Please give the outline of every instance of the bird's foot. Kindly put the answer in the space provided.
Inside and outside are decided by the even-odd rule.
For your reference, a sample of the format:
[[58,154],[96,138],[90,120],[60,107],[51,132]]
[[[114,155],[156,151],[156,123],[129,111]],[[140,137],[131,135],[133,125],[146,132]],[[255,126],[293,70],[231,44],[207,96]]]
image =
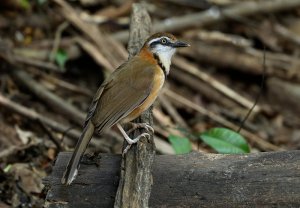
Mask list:
[[[126,148],[124,150],[122,154],[123,158],[128,151],[132,145],[133,144],[137,143],[142,137],[146,137],[149,142],[150,136],[150,134],[148,133],[143,133],[135,138],[133,139],[132,140],[124,130],[120,124],[117,124],[117,126],[123,136],[127,142],[128,144]],[[153,129],[151,126],[147,125],[150,130]],[[145,126],[144,123],[143,126]],[[149,128],[150,127],[152,128]]]
[[135,130],[139,128],[143,128],[148,132],[152,131],[150,132],[154,133],[154,131],[153,126],[152,128],[149,124],[145,123],[134,123],[130,122],[130,123],[132,126],[132,128],[127,131],[127,134],[129,134]]
[[149,141],[150,135],[148,133],[144,133],[142,134],[137,137],[133,139],[131,139],[127,136],[124,136],[124,137],[128,144],[124,150],[122,154],[123,158],[125,155],[131,147],[133,143],[134,144],[137,143],[142,137],[146,137]]

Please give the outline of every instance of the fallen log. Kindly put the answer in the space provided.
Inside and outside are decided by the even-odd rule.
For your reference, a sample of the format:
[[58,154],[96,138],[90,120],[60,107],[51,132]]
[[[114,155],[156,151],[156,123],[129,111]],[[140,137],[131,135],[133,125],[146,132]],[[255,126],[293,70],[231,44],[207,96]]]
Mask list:
[[[193,153],[182,155],[157,155],[153,165],[153,185],[149,203],[149,207],[269,207],[300,207],[300,151],[286,151],[282,152],[271,152],[237,155],[207,154]],[[51,175],[47,177],[44,181],[48,190],[46,201],[46,207],[77,207],[86,208],[99,207],[104,208],[113,206],[119,179],[121,156],[117,155],[102,154],[92,158],[84,157],[78,176],[71,186],[65,186],[60,183],[60,180],[66,165],[71,155],[70,153],[63,152],[58,157]]]

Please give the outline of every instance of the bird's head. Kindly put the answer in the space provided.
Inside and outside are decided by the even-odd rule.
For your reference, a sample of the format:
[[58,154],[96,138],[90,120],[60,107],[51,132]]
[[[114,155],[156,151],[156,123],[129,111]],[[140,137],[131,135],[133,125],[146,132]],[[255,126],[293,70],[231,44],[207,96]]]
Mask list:
[[165,68],[168,74],[171,62],[171,59],[174,54],[175,53],[177,48],[182,47],[186,47],[190,46],[190,45],[184,42],[177,40],[175,36],[171,34],[167,33],[156,33],[148,38],[145,43],[142,49],[148,51],[153,54],[154,57],[158,58],[163,67],[165,67]]

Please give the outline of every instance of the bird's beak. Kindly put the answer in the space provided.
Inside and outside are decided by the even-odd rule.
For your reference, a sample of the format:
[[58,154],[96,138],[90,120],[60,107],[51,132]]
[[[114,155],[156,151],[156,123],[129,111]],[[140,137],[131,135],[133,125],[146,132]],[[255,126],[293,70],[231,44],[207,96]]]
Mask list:
[[180,41],[176,41],[176,42],[172,44],[172,47],[176,48],[183,47],[187,47],[191,46],[187,43]]

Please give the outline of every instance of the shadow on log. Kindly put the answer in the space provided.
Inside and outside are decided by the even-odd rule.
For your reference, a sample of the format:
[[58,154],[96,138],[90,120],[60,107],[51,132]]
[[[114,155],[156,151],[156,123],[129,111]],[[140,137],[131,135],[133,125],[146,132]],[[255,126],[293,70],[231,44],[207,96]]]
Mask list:
[[[300,207],[300,151],[289,151],[287,152],[274,152],[237,155],[207,154],[192,153],[183,155],[156,155],[153,166],[153,185],[149,205],[151,207]],[[60,180],[67,162],[72,154],[69,153],[61,153],[58,157],[52,174],[48,177],[44,181],[48,189],[46,207],[75,207],[86,208],[99,207],[104,208],[113,206],[119,179],[121,156],[117,155],[100,154],[99,156],[92,158],[84,157],[78,176],[71,186],[65,186],[61,185]]]

